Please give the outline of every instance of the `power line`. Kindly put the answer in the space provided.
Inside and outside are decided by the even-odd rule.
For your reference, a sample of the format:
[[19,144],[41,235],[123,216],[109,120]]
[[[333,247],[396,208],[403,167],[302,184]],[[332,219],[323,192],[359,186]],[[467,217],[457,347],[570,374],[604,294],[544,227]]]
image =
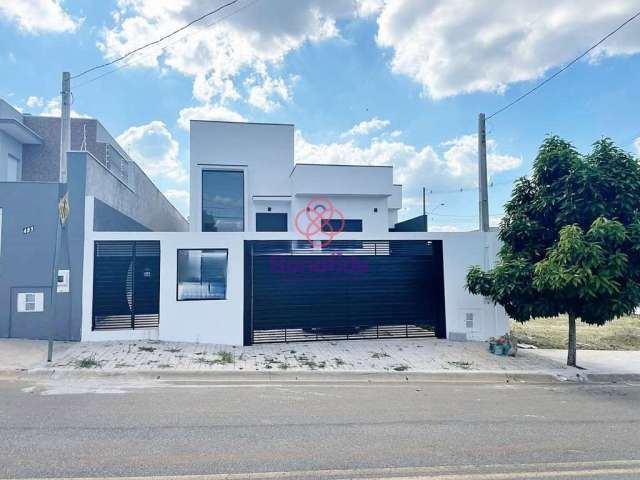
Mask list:
[[[242,11],[258,2],[260,0],[254,0],[225,15],[206,24],[202,30],[196,32],[196,35],[200,34],[206,29]],[[114,73],[130,65],[134,58],[131,58],[119,66],[87,81],[73,86],[75,90],[104,77]],[[164,51],[168,47],[176,43],[187,35],[183,35],[166,44],[161,47],[160,52]],[[142,58],[146,57],[143,53]]]
[[204,14],[176,30],[158,39],[148,43],[128,52],[121,56],[109,62],[92,67],[78,74],[70,77],[71,79],[75,79],[93,71],[112,65],[144,49],[157,44],[163,41],[188,28],[192,25],[222,10],[239,2],[239,0],[233,0],[211,11]]
[[488,120],[506,110],[543,86],[555,78],[580,60],[628,24],[640,16],[640,11],[639,11],[601,39],[596,43],[558,71],[531,89],[500,109],[485,118]]

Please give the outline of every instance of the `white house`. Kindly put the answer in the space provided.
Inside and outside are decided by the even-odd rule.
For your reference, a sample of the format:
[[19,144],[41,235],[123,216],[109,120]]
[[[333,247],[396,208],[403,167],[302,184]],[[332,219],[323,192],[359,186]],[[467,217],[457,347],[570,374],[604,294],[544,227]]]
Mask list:
[[423,222],[413,222],[421,231],[409,231],[396,221],[402,204],[402,186],[393,184],[393,167],[294,163],[294,125],[241,123],[193,120],[190,135],[190,231],[186,233],[93,232],[91,197],[86,202],[84,273],[95,281],[83,289],[82,340],[153,338],[164,340],[210,342],[236,345],[269,342],[430,336],[480,340],[505,333],[508,321],[502,309],[466,292],[464,279],[470,265],[490,266],[499,245],[494,232],[434,233],[424,231]]

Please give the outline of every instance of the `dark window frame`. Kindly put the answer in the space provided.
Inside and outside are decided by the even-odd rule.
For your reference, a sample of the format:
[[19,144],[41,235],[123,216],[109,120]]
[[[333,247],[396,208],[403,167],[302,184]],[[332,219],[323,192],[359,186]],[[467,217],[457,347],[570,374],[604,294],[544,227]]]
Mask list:
[[[288,222],[289,220],[287,212],[256,212],[255,217],[256,223],[255,221],[256,232],[288,232]],[[268,230],[260,229],[258,227],[258,215],[265,216],[272,216],[272,218],[278,217],[282,218],[284,215],[284,230],[276,230],[272,229]]]
[[[229,257],[229,253],[228,248],[204,248],[191,247],[187,248],[176,248],[176,302],[193,301],[215,301],[228,300],[228,289]],[[225,289],[224,298],[200,298],[180,299],[179,296],[179,252],[181,251],[224,251],[226,260],[225,267]]]
[[[200,231],[206,233],[235,233],[246,232],[246,224],[245,217],[247,209],[245,194],[245,169],[237,169],[203,168],[201,171],[201,178],[200,176],[201,183],[200,187],[201,201],[201,213],[200,211],[201,224]],[[205,172],[233,172],[242,174],[242,230],[239,232],[231,232],[227,231],[219,232],[204,230],[204,201],[205,197],[204,192],[204,180]]]
[[[344,219],[344,228],[340,232],[363,232],[363,219]],[[338,231],[342,223],[342,219],[328,219],[322,221],[323,232],[324,230],[324,224],[328,223],[332,224],[334,231]],[[355,222],[350,224],[359,224],[359,229],[354,230],[348,227],[349,222]]]

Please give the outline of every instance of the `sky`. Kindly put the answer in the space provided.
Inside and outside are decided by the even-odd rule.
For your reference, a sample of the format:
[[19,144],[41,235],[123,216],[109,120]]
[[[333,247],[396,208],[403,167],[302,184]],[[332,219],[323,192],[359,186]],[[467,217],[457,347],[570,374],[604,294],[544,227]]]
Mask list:
[[[477,160],[477,121],[479,112],[493,113],[558,70],[640,9],[639,0],[521,0],[517,2],[453,0],[241,0],[160,44],[113,65],[84,75],[72,81],[74,115],[97,117],[185,216],[188,211],[189,119],[201,119],[295,124],[295,158],[297,162],[394,165],[394,182],[403,184],[404,198],[401,220],[422,213],[422,187],[426,188],[431,230],[471,230],[478,225]],[[58,115],[61,71],[78,74],[167,34],[230,0],[1,0],[0,11],[0,96],[23,112]],[[607,136],[629,151],[640,155],[640,23],[637,19],[544,87],[487,122],[491,225],[498,224],[515,179],[529,173],[537,150],[546,135],[557,134],[572,142],[580,152],[588,153],[594,141]]]

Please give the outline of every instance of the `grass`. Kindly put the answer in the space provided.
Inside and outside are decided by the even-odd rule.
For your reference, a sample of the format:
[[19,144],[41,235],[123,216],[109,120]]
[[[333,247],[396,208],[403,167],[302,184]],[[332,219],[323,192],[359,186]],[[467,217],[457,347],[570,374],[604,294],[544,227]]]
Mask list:
[[76,362],[76,367],[79,368],[97,368],[101,367],[101,362],[96,360],[94,355],[91,355],[91,356],[81,359]]
[[[614,320],[603,326],[591,326],[578,321],[577,328],[577,344],[579,349],[592,350],[640,350],[640,316],[633,315]],[[534,345],[539,348],[546,348],[563,349],[567,348],[568,326],[568,320],[566,315],[554,318],[542,318],[531,320],[523,324],[516,322],[512,322],[512,330],[519,342]]]
[[466,370],[468,370],[472,368],[473,364],[473,362],[463,361],[448,361],[447,363],[454,367],[459,368]]

